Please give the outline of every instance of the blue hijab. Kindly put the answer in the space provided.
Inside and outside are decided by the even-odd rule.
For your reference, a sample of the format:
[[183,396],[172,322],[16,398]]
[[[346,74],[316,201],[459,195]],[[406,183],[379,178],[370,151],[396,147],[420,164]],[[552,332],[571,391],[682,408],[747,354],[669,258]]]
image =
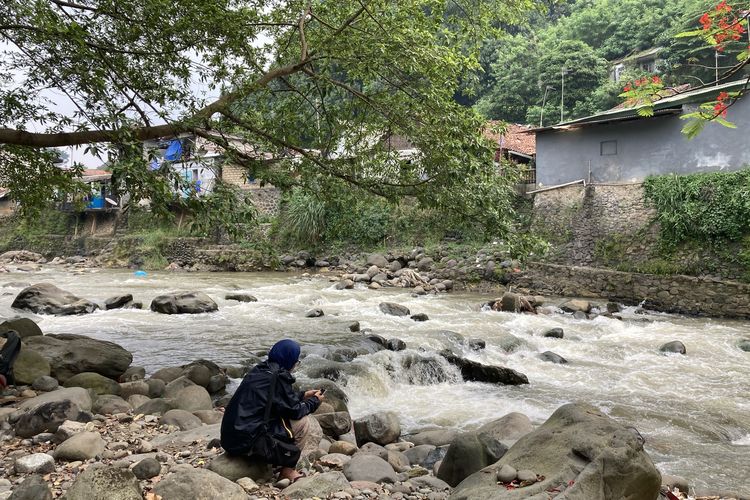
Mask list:
[[291,370],[299,359],[300,353],[300,347],[298,343],[290,339],[285,339],[276,343],[271,349],[268,355],[268,360],[276,363],[287,370]]

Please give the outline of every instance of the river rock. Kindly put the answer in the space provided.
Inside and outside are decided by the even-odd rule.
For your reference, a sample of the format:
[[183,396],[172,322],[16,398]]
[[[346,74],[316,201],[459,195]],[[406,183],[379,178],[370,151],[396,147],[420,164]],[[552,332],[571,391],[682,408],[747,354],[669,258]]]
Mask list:
[[60,401],[51,401],[37,406],[25,413],[16,421],[14,429],[17,436],[24,438],[28,438],[43,432],[56,432],[59,426],[66,420],[81,421],[90,421],[91,417],[87,412],[81,411],[77,404],[67,400]]
[[92,407],[92,411],[97,414],[106,415],[111,415],[119,413],[126,413],[133,409],[129,403],[119,396],[109,394],[105,394],[98,397],[94,402]]
[[154,398],[134,409],[134,414],[155,415],[162,415],[168,411],[174,409],[175,407],[171,400],[167,400],[163,398]]
[[336,283],[335,288],[338,290],[351,289],[354,287],[354,283],[355,282],[350,279],[341,279],[340,281]]
[[14,466],[17,474],[27,474],[31,473],[46,474],[55,470],[54,458],[50,455],[45,453],[35,453],[23,456],[15,460]]
[[164,314],[196,314],[200,313],[213,312],[218,310],[218,306],[209,296],[202,292],[173,292],[173,293],[161,295],[154,298],[151,303],[150,308],[152,311]]
[[582,312],[588,314],[591,310],[592,306],[590,302],[585,300],[577,299],[571,299],[559,305],[560,309],[564,311],[569,313]]
[[351,461],[351,456],[343,454],[337,453],[329,453],[322,456],[319,460],[320,463],[326,466],[330,467],[341,468]]
[[317,318],[322,317],[324,316],[324,312],[322,309],[318,308],[314,308],[306,312],[305,315],[306,318]]
[[546,351],[540,354],[539,353],[539,358],[544,361],[551,362],[557,364],[566,364],[569,362],[565,358],[551,351]]
[[149,393],[149,384],[141,380],[137,380],[132,382],[125,382],[119,384],[120,390],[118,394],[124,399],[127,399],[131,396],[137,394],[147,396]]
[[202,426],[202,422],[198,417],[187,411],[180,409],[174,409],[166,412],[161,418],[160,423],[163,425],[172,425],[177,427],[182,431],[193,429]]
[[68,334],[48,335],[28,338],[25,342],[27,349],[32,350],[40,354],[50,363],[52,375],[63,383],[76,374],[86,372],[93,372],[115,380],[119,378],[129,366],[132,361],[132,354],[113,342],[98,340],[79,335]]
[[176,398],[179,391],[188,387],[197,387],[197,384],[188,378],[187,376],[181,375],[181,376],[173,380],[166,385],[164,395],[167,398]]
[[65,461],[84,461],[102,454],[105,448],[106,443],[100,436],[98,432],[91,432],[85,431],[74,435],[59,445],[55,451],[55,459]]
[[161,470],[161,463],[154,458],[147,457],[137,463],[132,469],[133,474],[140,480],[149,479],[160,474]]
[[547,330],[543,332],[542,336],[548,338],[555,338],[562,339],[564,336],[564,331],[562,328],[556,327],[557,328],[552,328]]
[[508,448],[497,440],[490,436],[479,432],[469,432],[457,435],[450,445],[438,471],[437,477],[454,487],[467,477],[485,467],[496,462],[505,454]]
[[366,264],[369,266],[375,266],[379,268],[388,268],[389,264],[388,260],[381,254],[374,253],[376,254],[371,254],[367,257]]
[[494,420],[483,425],[478,429],[478,432],[488,435],[501,442],[516,440],[533,431],[533,426],[529,418],[524,414],[517,412],[512,412],[496,420]]
[[14,378],[17,385],[31,385],[37,379],[44,376],[49,376],[51,372],[51,368],[49,362],[40,354],[34,351],[22,348],[17,357],[13,367]]
[[526,348],[530,347],[528,342],[511,334],[503,334],[500,338],[495,340],[493,343],[494,346],[508,353],[514,352],[522,348]]
[[410,318],[411,319],[415,321],[421,322],[428,321],[429,319],[428,315],[424,313],[416,313],[418,314],[411,315]]
[[253,302],[257,302],[259,300],[253,296],[248,294],[238,293],[230,293],[225,295],[225,300],[230,300],[247,303]]
[[681,354],[686,355],[686,347],[682,342],[678,341],[672,341],[662,345],[659,349],[660,352]]
[[91,313],[99,307],[92,302],[80,298],[49,283],[39,283],[26,288],[18,294],[11,305],[12,308],[27,310],[39,314],[64,315],[74,315]]
[[336,471],[332,471],[299,479],[294,483],[287,487],[281,492],[284,498],[295,499],[318,498],[326,498],[335,493],[351,487],[346,477],[343,473]]
[[437,447],[441,446],[448,445],[455,439],[458,434],[458,430],[447,428],[443,429],[433,429],[425,430],[407,437],[408,441],[412,442],[416,446],[427,444],[432,445]]
[[330,436],[335,438],[350,431],[352,426],[352,421],[348,412],[332,412],[334,413],[318,414],[313,415],[318,421],[325,435]]
[[166,367],[158,370],[149,378],[162,380],[166,385],[173,381],[182,376],[184,369],[181,367]]
[[121,376],[118,380],[122,383],[141,381],[145,380],[145,367],[137,366],[130,366]]
[[36,391],[47,392],[53,391],[59,387],[58,381],[54,378],[50,376],[41,376],[34,380],[32,384],[32,388]]
[[381,302],[379,306],[380,311],[387,315],[402,316],[410,316],[410,310],[406,307],[399,304],[394,303],[390,302]]
[[49,486],[43,478],[43,477],[37,474],[34,474],[24,479],[21,483],[16,486],[10,495],[3,497],[9,500],[52,500],[53,496]]
[[208,465],[208,469],[221,476],[231,481],[237,481],[237,479],[244,477],[248,477],[255,480],[267,479],[271,477],[271,467],[263,462],[241,456],[233,457],[225,453],[213,459]]
[[208,387],[211,380],[211,372],[208,367],[201,364],[191,364],[193,365],[188,365],[183,369],[182,376],[186,377],[195,384],[205,388]]
[[439,353],[449,362],[459,367],[464,380],[493,383],[508,385],[520,385],[529,383],[527,376],[509,368],[486,365],[460,357],[448,350],[444,350]]
[[336,441],[332,443],[328,449],[328,453],[333,453],[342,454],[350,456],[354,454],[358,449],[356,445],[352,443],[345,441]]
[[498,481],[504,483],[509,483],[515,480],[518,476],[517,470],[513,467],[507,464],[505,464],[498,470],[496,476]]
[[75,435],[79,433],[87,430],[87,425],[86,423],[68,420],[66,420],[59,426],[54,436],[57,442],[63,442]]
[[121,308],[125,306],[129,303],[133,302],[133,298],[132,294],[120,294],[106,299],[104,304],[106,310],[109,310]]
[[34,409],[51,402],[62,402],[67,400],[75,404],[80,410],[91,411],[92,403],[91,396],[87,390],[78,387],[72,388],[61,388],[23,401],[17,406],[21,410],[26,411]]
[[373,442],[369,442],[362,445],[356,453],[359,454],[371,454],[379,457],[383,459],[383,460],[387,460],[388,454],[388,450],[382,446]]
[[486,348],[486,341],[482,339],[474,338],[470,338],[467,342],[467,347],[472,350],[477,351],[482,350]]
[[66,500],[143,500],[140,484],[134,474],[126,468],[119,468],[112,466],[104,466],[102,467],[89,467],[77,476],[74,482],[62,498]]
[[146,381],[149,387],[148,397],[153,398],[157,398],[163,396],[166,390],[166,385],[164,381],[159,379],[150,378],[150,379]]
[[133,394],[127,399],[127,403],[134,409],[139,407],[150,401],[150,397],[139,394]]
[[746,352],[750,352],[750,338],[746,338],[739,341],[738,345],[739,349],[740,349]]
[[223,413],[219,411],[215,410],[199,410],[191,413],[200,419],[201,422],[209,425],[216,424],[221,422],[223,417]]
[[376,483],[394,483],[398,480],[395,472],[388,462],[375,455],[367,454],[355,454],[349,463],[344,466],[343,472],[346,478],[350,481],[368,481]]
[[378,412],[354,421],[354,427],[357,443],[360,446],[368,442],[373,442],[382,445],[388,444],[397,440],[400,436],[401,430],[397,415],[393,412]]
[[34,336],[41,336],[43,333],[37,324],[29,318],[17,318],[4,321],[0,324],[0,334],[5,333],[12,330],[16,332],[22,340]]
[[431,452],[435,450],[436,446],[428,444],[424,444],[415,446],[404,451],[404,454],[409,461],[410,464],[415,465],[422,465],[425,461]]
[[[600,497],[623,499],[655,500],[659,496],[660,474],[643,448],[643,439],[634,431],[614,421],[592,406],[580,403],[571,403],[558,408],[542,426],[523,437],[496,463],[477,473],[473,474],[456,487],[451,498],[457,500],[467,500],[479,498],[508,499],[532,498],[536,495],[544,496],[549,489],[557,488],[567,500],[587,500]],[[521,489],[510,490],[498,489],[496,473],[506,463],[517,469],[528,469],[545,478],[541,481]]]
[[386,344],[386,348],[391,351],[401,351],[406,349],[407,345],[403,340],[396,338],[388,339]]
[[387,461],[394,471],[403,472],[409,470],[411,464],[408,458],[403,452],[395,450],[387,450]]
[[211,398],[207,390],[202,387],[195,385],[196,386],[186,387],[180,390],[176,393],[175,400],[176,407],[190,412],[200,410],[209,410],[213,408]]
[[111,379],[94,372],[83,372],[72,376],[65,381],[64,387],[82,387],[91,390],[98,395],[106,394],[119,395],[121,392],[120,384]]

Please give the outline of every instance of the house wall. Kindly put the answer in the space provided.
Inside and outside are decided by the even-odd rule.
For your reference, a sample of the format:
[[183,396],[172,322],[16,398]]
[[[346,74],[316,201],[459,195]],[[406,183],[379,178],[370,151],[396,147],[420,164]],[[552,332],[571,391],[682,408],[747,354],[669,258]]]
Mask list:
[[[562,131],[546,131],[537,133],[537,182],[543,186],[552,186],[583,179],[589,180],[589,164],[592,182],[638,182],[650,175],[661,175],[670,173],[685,174],[723,170],[737,170],[750,164],[750,147],[747,142],[750,125],[750,99],[742,99],[730,108],[728,119],[738,126],[735,130],[711,123],[695,138],[690,140],[680,132],[686,121],[674,115],[600,125],[593,125]],[[605,141],[617,141],[617,155],[601,156],[601,143]]]

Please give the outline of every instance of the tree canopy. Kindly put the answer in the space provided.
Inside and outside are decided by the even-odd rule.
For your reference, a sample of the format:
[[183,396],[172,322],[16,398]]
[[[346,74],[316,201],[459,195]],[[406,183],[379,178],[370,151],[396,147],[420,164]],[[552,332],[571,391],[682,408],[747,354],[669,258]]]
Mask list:
[[[479,50],[484,39],[501,35],[500,28],[524,19],[533,0],[358,0],[353,2],[246,0],[7,0],[0,5],[0,34],[5,42],[0,61],[0,181],[29,206],[48,198],[53,189],[63,187],[72,174],[54,167],[48,148],[85,144],[113,155],[112,170],[137,195],[157,200],[169,194],[168,183],[148,170],[139,144],[142,140],[190,132],[223,146],[232,160],[246,166],[256,178],[282,186],[296,185],[321,193],[333,191],[332,186],[348,185],[392,199],[411,195],[427,206],[439,206],[466,217],[477,217],[502,230],[509,212],[510,182],[498,182],[488,145],[481,137],[482,118],[476,113],[456,103],[453,97],[467,72],[479,70]],[[419,150],[418,158],[407,161],[396,158],[379,138],[387,134],[406,136]],[[231,134],[279,158],[295,155],[296,161],[260,162],[227,139]],[[61,95],[74,106],[74,113],[64,113],[54,103]],[[196,86],[207,90],[212,99],[195,91]]]

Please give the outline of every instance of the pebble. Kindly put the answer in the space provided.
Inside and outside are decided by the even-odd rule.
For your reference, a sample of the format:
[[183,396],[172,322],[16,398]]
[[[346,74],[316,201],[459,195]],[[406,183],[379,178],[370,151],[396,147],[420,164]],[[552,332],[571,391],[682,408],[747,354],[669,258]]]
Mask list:
[[244,477],[237,480],[236,483],[240,486],[247,492],[249,493],[259,489],[259,487],[254,480],[248,477]]
[[522,470],[519,470],[517,476],[518,480],[522,482],[537,482],[537,475],[533,471],[526,469]]
[[517,472],[515,468],[505,463],[497,472],[497,480],[503,483],[509,483],[516,479],[517,475]]
[[291,482],[287,477],[276,482],[274,485],[276,488],[283,489],[290,485],[292,483]]

